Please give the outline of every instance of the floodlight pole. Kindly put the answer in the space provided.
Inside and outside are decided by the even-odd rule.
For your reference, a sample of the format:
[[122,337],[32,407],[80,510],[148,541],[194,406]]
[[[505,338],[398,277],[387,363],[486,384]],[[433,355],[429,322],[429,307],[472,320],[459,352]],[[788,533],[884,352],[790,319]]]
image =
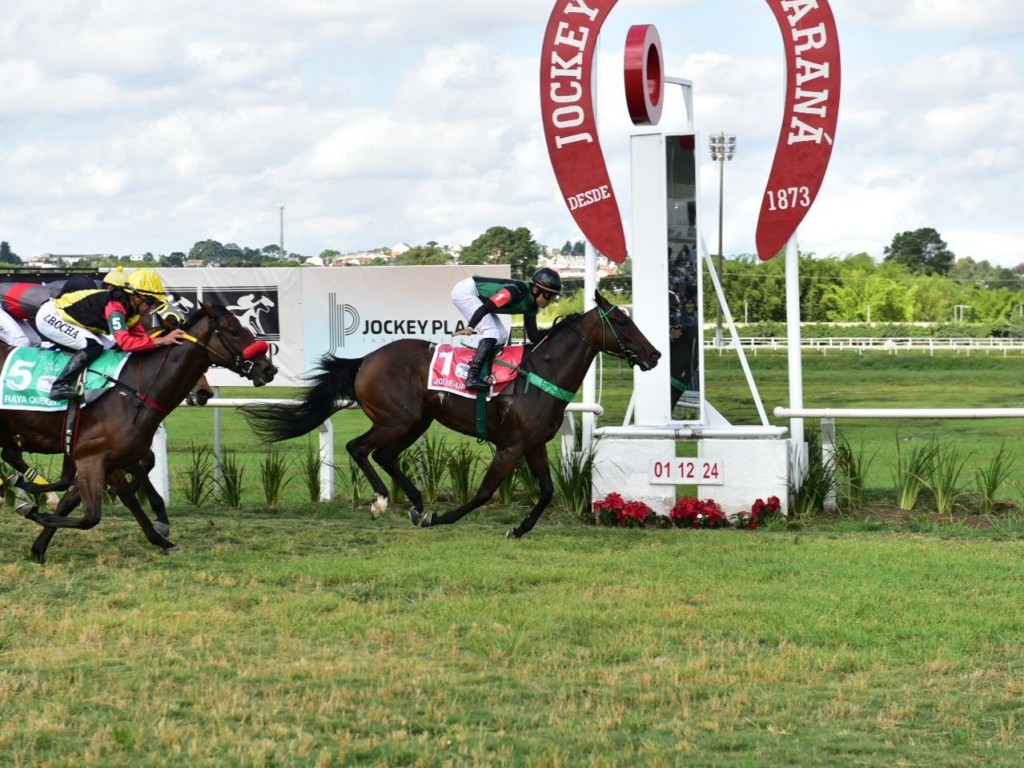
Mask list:
[[[736,148],[736,135],[720,133],[709,137],[709,146],[712,160],[719,163],[719,197],[718,220],[718,249],[716,263],[717,276],[724,292],[723,221],[724,193],[724,163],[733,159]],[[715,347],[723,347],[723,311],[720,299],[717,306]]]

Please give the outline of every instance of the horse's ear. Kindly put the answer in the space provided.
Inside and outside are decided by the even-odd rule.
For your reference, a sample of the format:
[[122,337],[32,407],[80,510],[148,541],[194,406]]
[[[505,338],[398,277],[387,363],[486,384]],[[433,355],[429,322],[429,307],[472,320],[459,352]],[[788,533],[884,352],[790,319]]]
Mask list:
[[605,309],[609,306],[609,302],[603,297],[597,289],[595,289],[594,297],[597,305]]

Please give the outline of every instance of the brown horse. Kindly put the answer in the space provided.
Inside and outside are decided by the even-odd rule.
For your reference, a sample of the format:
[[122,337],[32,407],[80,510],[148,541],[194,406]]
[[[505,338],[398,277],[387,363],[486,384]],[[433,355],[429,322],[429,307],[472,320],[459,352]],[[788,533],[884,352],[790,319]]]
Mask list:
[[[36,561],[42,563],[55,528],[90,529],[100,522],[104,489],[108,482],[127,505],[131,496],[124,469],[144,459],[159,424],[182,401],[211,364],[222,366],[251,380],[257,387],[271,382],[277,370],[267,356],[267,344],[260,342],[224,307],[202,305],[183,326],[188,340],[183,344],[131,355],[110,391],[80,411],[70,457],[77,472],[77,485],[85,507],[82,518],[33,511],[27,517],[45,528],[31,548]],[[0,414],[0,446],[31,452],[56,454],[64,452],[65,412],[2,410]],[[150,542],[170,552],[176,546],[156,531],[136,500],[129,506]],[[0,348],[0,366],[10,350]],[[40,485],[32,489],[38,492],[50,491],[50,486]]]
[[[143,493],[156,519],[152,524],[159,534],[166,538],[170,536],[170,522],[166,510],[166,502],[151,481],[149,476],[155,466],[156,460],[153,451],[149,450],[143,460],[126,468],[126,473],[131,476],[128,487],[130,498],[135,499]],[[15,484],[20,492],[35,494],[36,484],[23,479],[29,468],[22,451],[4,448],[0,452],[0,457],[21,474]],[[186,396],[185,404],[202,407],[215,394],[204,374]],[[56,506],[55,513],[60,516],[66,516],[81,503],[81,497],[76,484],[71,480],[68,490]],[[16,510],[25,517],[36,511],[26,496],[19,496],[22,501],[17,502]],[[73,461],[68,471],[74,472]],[[63,477],[59,485],[65,484]],[[130,501],[126,501],[124,505],[129,506]]]
[[649,371],[661,356],[622,309],[613,306],[595,291],[597,306],[584,314],[568,316],[557,322],[542,342],[527,350],[510,394],[494,397],[486,404],[486,438],[496,446],[494,457],[472,501],[442,515],[424,514],[422,495],[401,468],[398,455],[413,444],[434,421],[466,435],[477,435],[477,405],[475,400],[427,389],[428,376],[434,345],[424,340],[406,339],[395,341],[359,359],[323,358],[303,398],[295,404],[250,407],[244,410],[252,428],[266,441],[276,441],[304,435],[326,420],[338,408],[339,397],[356,401],[373,424],[369,431],[349,442],[346,448],[379,496],[372,509],[378,514],[387,506],[388,489],[370,462],[370,455],[397,482],[414,506],[409,516],[414,524],[428,526],[453,523],[486,502],[523,456],[540,487],[540,498],[527,517],[506,535],[517,539],[531,530],[554,495],[546,445],[559,430],[567,403],[572,400],[597,352],[606,352]]

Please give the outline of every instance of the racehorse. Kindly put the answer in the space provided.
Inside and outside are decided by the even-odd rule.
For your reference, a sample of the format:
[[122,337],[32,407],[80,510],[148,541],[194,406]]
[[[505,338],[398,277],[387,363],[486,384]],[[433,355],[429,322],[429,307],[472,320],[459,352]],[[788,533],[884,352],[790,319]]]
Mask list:
[[[128,486],[130,499],[136,499],[140,493],[144,495],[156,519],[152,524],[159,534],[166,538],[170,536],[170,522],[166,510],[166,503],[160,493],[153,484],[149,476],[156,463],[155,455],[150,448],[141,461],[126,468],[125,472],[131,476]],[[186,396],[185,403],[202,407],[214,394],[204,374]],[[53,511],[60,516],[66,516],[80,504],[81,498],[77,485],[71,480],[67,491]],[[29,468],[22,451],[4,448],[0,452],[0,457],[20,473],[23,477]],[[33,512],[32,503],[26,499],[15,507],[24,517]],[[17,487],[22,491],[35,492],[33,483],[23,483]],[[60,486],[65,484],[63,471]],[[51,539],[54,529],[48,529]],[[130,508],[130,501],[123,501]],[[73,462],[69,470],[73,471]]]
[[495,445],[495,455],[472,501],[441,515],[424,514],[422,494],[400,467],[399,456],[435,422],[467,435],[477,435],[477,407],[476,400],[428,389],[428,373],[435,345],[425,340],[405,339],[394,341],[360,359],[323,357],[303,397],[294,403],[243,408],[244,414],[257,435],[270,442],[302,436],[328,419],[342,398],[357,402],[373,424],[370,430],[346,444],[347,450],[366,476],[378,497],[371,508],[376,518],[388,505],[388,489],[370,462],[370,455],[398,484],[412,503],[411,522],[425,527],[453,523],[487,501],[523,456],[540,487],[540,498],[525,519],[506,536],[517,539],[532,529],[554,493],[546,445],[559,430],[567,403],[572,400],[598,351],[622,358],[645,371],[654,367],[661,356],[627,315],[595,291],[597,306],[585,313],[561,317],[539,344],[527,348],[510,394],[492,397],[486,405],[486,439]]
[[[159,424],[187,395],[210,365],[219,365],[249,379],[257,387],[271,382],[277,371],[267,355],[267,343],[255,339],[223,306],[201,305],[183,325],[187,340],[182,344],[130,355],[111,390],[79,412],[70,452],[85,510],[82,518],[33,511],[26,516],[44,528],[31,549],[36,562],[44,563],[46,550],[55,528],[90,529],[100,522],[105,485],[108,481],[127,505],[130,494],[124,469],[144,459]],[[0,447],[16,448],[33,453],[63,453],[64,447],[66,412],[0,410]],[[175,545],[156,531],[136,500],[129,507],[150,542],[165,551],[174,551]],[[0,367],[11,350],[0,347]],[[32,490],[42,493],[51,488],[42,484]]]

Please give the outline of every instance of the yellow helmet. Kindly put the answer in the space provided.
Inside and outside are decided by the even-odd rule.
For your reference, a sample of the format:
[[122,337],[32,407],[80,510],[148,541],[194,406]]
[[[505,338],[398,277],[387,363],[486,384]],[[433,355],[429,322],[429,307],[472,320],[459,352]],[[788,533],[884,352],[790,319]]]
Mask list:
[[114,269],[109,270],[104,277],[102,282],[109,286],[124,286],[129,276],[129,274],[125,271],[123,266],[119,266]]
[[167,299],[165,286],[158,273],[150,269],[137,269],[130,274],[124,284],[126,290],[160,302]]

